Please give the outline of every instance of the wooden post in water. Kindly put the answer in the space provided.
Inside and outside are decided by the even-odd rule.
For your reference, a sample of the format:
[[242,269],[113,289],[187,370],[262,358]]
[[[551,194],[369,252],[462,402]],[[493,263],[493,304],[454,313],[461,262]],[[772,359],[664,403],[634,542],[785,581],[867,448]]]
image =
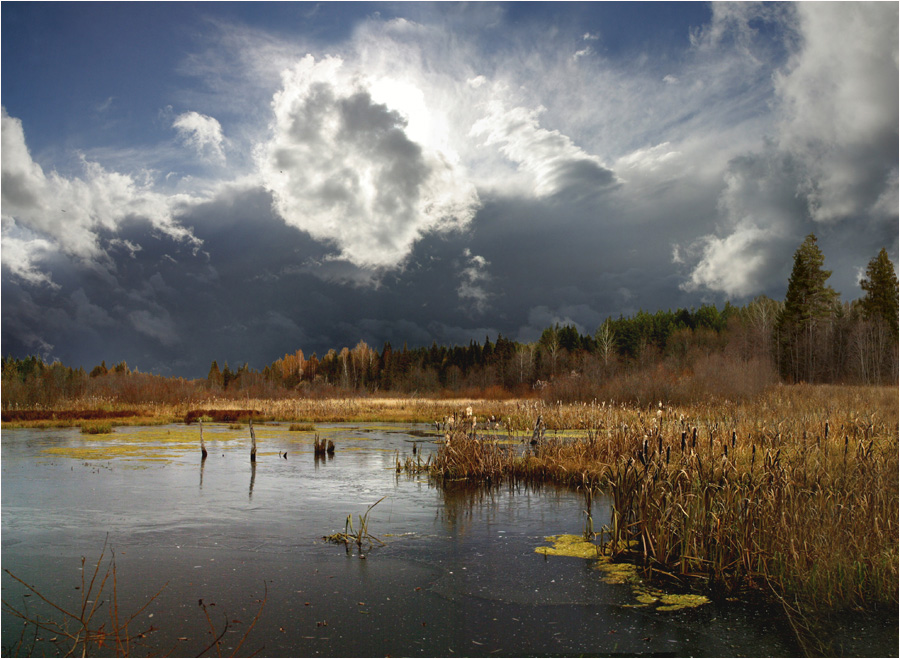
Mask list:
[[207,458],[208,454],[207,450],[205,446],[203,434],[203,429],[202,418],[199,418],[200,434],[201,452],[202,460],[205,460]]
[[249,425],[252,443],[251,448],[250,461],[255,464],[256,460],[257,446],[255,433],[253,427],[252,418],[249,419]]
[[314,456],[321,456],[327,453],[329,456],[333,456],[335,448],[334,442],[330,439],[320,438],[318,434],[316,434],[314,440]]

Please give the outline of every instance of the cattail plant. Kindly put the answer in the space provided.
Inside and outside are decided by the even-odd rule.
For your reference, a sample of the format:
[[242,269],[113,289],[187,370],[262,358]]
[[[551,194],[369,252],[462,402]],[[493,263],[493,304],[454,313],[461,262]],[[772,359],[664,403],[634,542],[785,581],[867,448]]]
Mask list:
[[[837,387],[777,388],[756,400],[729,404],[698,403],[677,409],[679,423],[666,430],[642,410],[624,405],[579,410],[580,423],[592,429],[579,439],[548,438],[512,451],[490,438],[453,434],[438,452],[430,473],[442,478],[494,483],[504,479],[556,483],[605,492],[611,500],[610,524],[599,532],[605,550],[616,558],[638,562],[647,576],[666,574],[697,581],[723,596],[751,589],[791,604],[805,615],[820,611],[898,602],[898,454],[896,389],[868,389],[862,401],[857,392]],[[837,420],[844,419],[844,452],[828,451],[828,442],[816,444],[807,438],[824,427],[826,438]],[[548,426],[572,413],[567,409],[545,407],[530,410]],[[861,419],[858,410],[866,409],[868,416]],[[585,502],[591,524],[590,502]]]

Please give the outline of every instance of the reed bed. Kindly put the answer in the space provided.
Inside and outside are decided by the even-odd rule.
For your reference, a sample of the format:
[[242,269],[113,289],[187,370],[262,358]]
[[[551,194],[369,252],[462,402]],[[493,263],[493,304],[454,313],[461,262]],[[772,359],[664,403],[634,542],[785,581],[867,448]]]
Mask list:
[[55,427],[76,426],[89,419],[113,419],[115,425],[144,425],[193,421],[201,417],[222,422],[246,422],[248,418],[304,423],[363,422],[439,423],[456,410],[472,406],[480,418],[525,418],[531,411],[520,401],[461,399],[443,399],[372,397],[361,396],[329,399],[306,398],[272,399],[243,398],[239,399],[210,397],[199,402],[187,401],[177,404],[150,403],[141,405],[123,404],[107,399],[82,399],[63,402],[59,408],[33,408],[26,410],[7,410],[2,414],[3,427]]
[[731,596],[749,589],[774,597],[800,623],[815,615],[857,607],[895,606],[898,600],[898,388],[778,386],[751,402],[702,404],[671,408],[660,403],[646,408],[607,404],[542,407],[527,403],[547,424],[582,428],[579,437],[549,436],[531,442],[526,418],[515,426],[524,446],[515,452],[495,437],[457,431],[450,434],[432,464],[432,474],[440,479],[497,483],[503,479],[558,483],[608,494],[611,500],[611,523],[597,534],[609,554],[642,565],[646,574],[684,581],[701,581],[713,595]]

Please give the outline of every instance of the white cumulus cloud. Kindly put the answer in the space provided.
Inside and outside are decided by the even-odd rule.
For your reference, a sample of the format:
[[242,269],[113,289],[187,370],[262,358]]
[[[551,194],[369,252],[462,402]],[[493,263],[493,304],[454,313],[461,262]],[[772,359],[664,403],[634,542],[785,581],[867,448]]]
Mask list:
[[[693,271],[688,282],[682,284],[682,290],[695,291],[703,287],[723,292],[732,297],[741,297],[750,295],[759,289],[764,279],[771,270],[772,248],[784,242],[784,236],[777,231],[770,228],[761,228],[754,225],[742,225],[735,232],[724,238],[720,238],[711,235],[700,239],[694,248],[699,250],[702,255],[699,263]],[[677,261],[680,255],[677,251],[672,258]]]
[[542,107],[532,110],[522,107],[506,109],[500,101],[490,101],[488,105],[487,115],[472,126],[471,135],[484,137],[484,146],[495,145],[504,156],[517,165],[519,172],[525,176],[525,180],[520,182],[523,188],[528,189],[536,196],[541,197],[567,192],[582,195],[591,194],[616,184],[615,174],[603,164],[599,158],[587,153],[560,131],[541,128],[538,117],[546,110]]
[[821,222],[839,221],[870,210],[887,188],[896,185],[887,175],[897,167],[898,65],[898,9],[896,3],[836,3],[814,7],[800,2],[797,6],[803,37],[803,47],[785,72],[776,76],[776,89],[782,102],[781,147],[801,159],[808,171],[801,190],[806,194],[812,219]]
[[224,151],[225,138],[219,121],[212,117],[193,111],[179,114],[174,121],[173,125],[184,144],[195,149],[200,157],[209,160],[224,162],[226,158]]
[[115,232],[124,220],[140,218],[150,222],[156,229],[174,239],[196,242],[196,238],[173,218],[173,208],[187,198],[165,196],[153,191],[150,184],[140,182],[130,175],[108,171],[98,164],[82,158],[83,178],[65,177],[54,171],[46,174],[40,165],[34,162],[27,146],[21,121],[8,115],[4,107],[2,114],[2,230],[3,266],[30,283],[50,282],[49,277],[41,269],[40,263],[57,254],[62,254],[88,266],[105,268],[111,265],[101,234]]
[[[282,87],[273,98],[272,138],[258,150],[258,165],[264,186],[273,194],[275,211],[289,224],[308,233],[317,240],[331,242],[340,249],[340,257],[360,267],[373,269],[398,267],[404,262],[414,243],[427,233],[463,228],[471,221],[480,203],[474,186],[449,154],[426,143],[418,142],[410,134],[411,124],[417,137],[427,133],[418,129],[421,117],[405,115],[396,109],[375,100],[377,82],[348,69],[341,58],[329,57],[320,60],[309,55],[283,73]],[[411,108],[417,107],[416,94],[411,94]]]
[[[796,23],[795,50],[784,67],[774,75],[774,108],[776,112],[773,133],[762,148],[732,159],[724,176],[725,185],[718,202],[721,223],[718,235],[709,234],[698,239],[700,258],[683,287],[686,291],[704,288],[734,296],[750,295],[764,289],[785,265],[802,236],[818,230],[823,223],[853,227],[862,233],[878,226],[881,233],[897,223],[898,12],[896,3],[797,3],[788,13]],[[740,28],[738,42],[744,44],[752,37],[746,7],[735,8]],[[715,32],[704,35],[712,41],[721,39],[729,21],[714,22]],[[724,12],[734,19],[735,11]]]

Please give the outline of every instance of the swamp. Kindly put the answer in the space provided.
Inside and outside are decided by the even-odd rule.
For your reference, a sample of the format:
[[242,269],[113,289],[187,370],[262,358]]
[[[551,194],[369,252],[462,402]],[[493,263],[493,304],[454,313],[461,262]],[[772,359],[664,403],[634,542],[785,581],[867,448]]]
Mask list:
[[419,656],[795,656],[800,655],[897,656],[897,389],[779,389],[749,404],[675,408],[657,405],[640,408],[611,404],[510,406],[505,410],[462,409],[438,422],[259,419],[253,424],[254,462],[249,424],[213,420],[100,428],[4,427],[2,438],[2,649],[4,656],[82,653],[96,655]]

